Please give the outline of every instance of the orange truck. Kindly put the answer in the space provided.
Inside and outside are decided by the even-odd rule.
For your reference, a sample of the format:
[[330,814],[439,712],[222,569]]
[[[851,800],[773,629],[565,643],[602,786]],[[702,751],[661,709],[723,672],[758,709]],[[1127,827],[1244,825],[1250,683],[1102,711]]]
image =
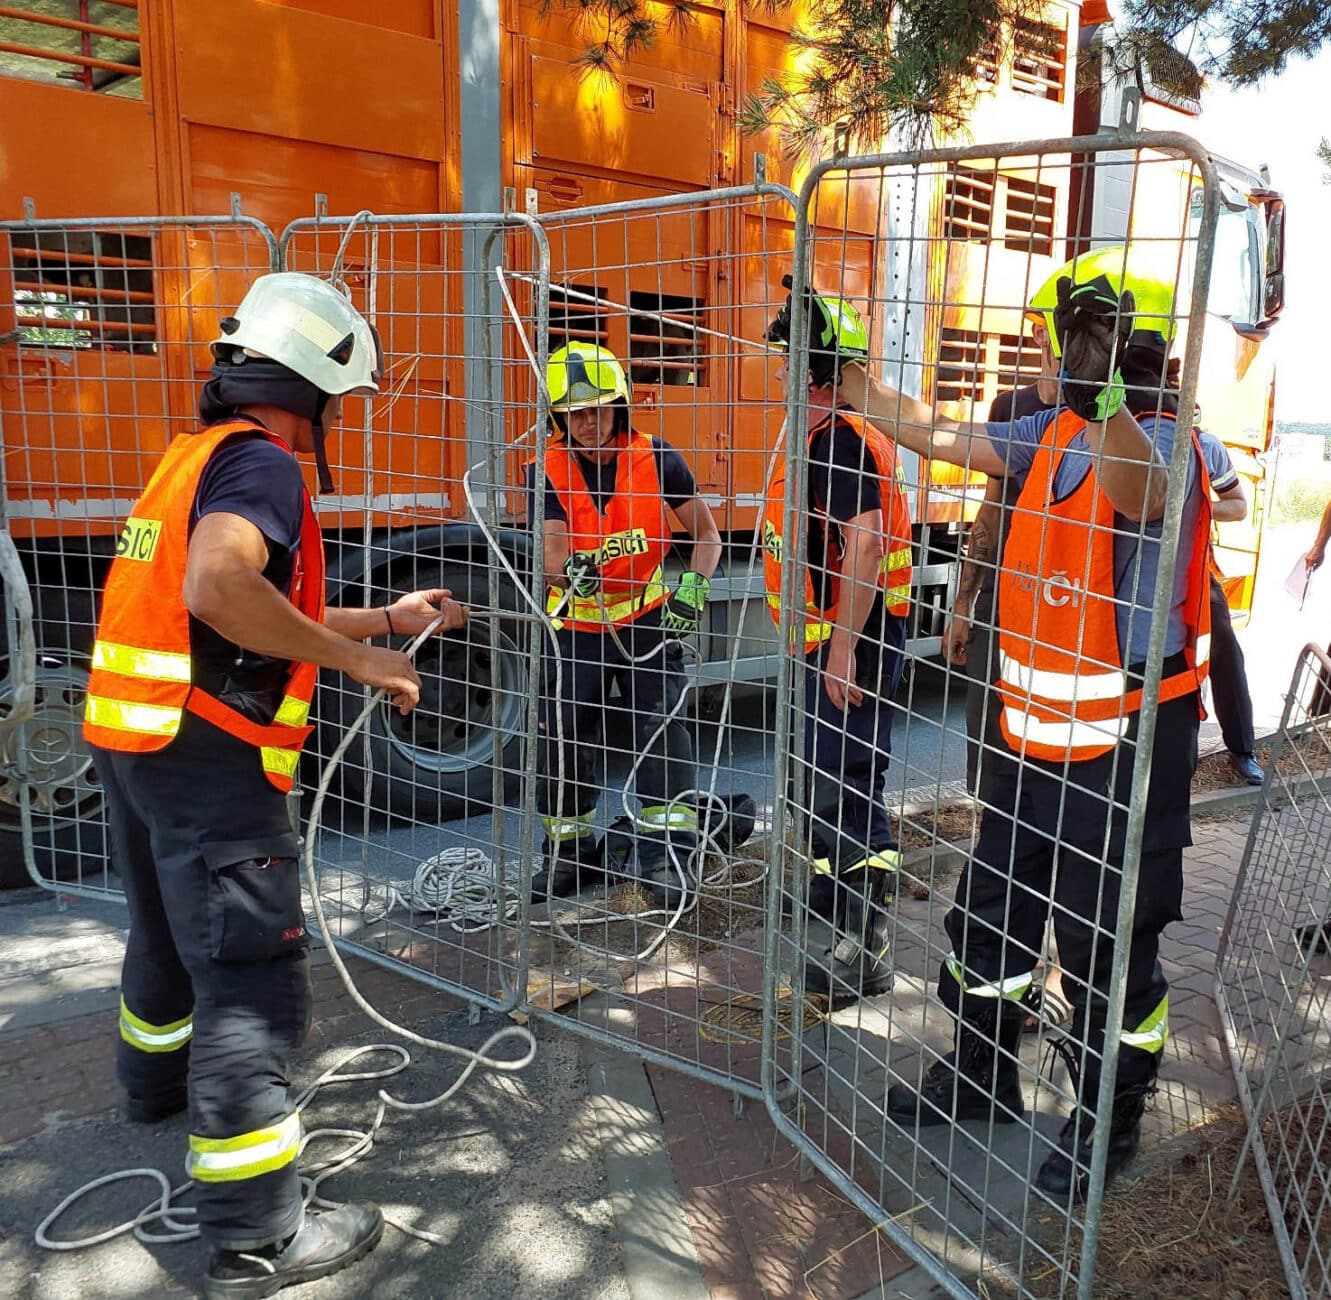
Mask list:
[[[760,606],[742,627],[734,615],[762,575],[752,565],[752,531],[781,412],[770,361],[732,344],[705,358],[706,345],[672,323],[726,319],[731,337],[757,338],[776,303],[794,239],[793,213],[764,222],[760,246],[737,211],[711,221],[697,266],[657,234],[607,257],[572,249],[557,223],[595,205],[699,194],[749,182],[765,158],[768,179],[797,189],[803,173],[784,157],[775,132],[745,137],[736,122],[744,97],[803,58],[789,32],[802,13],[726,0],[700,0],[614,79],[582,75],[576,64],[588,37],[567,11],[520,0],[402,0],[374,6],[351,0],[32,0],[0,10],[0,222],[0,427],[3,431],[3,522],[21,552],[35,601],[38,654],[35,716],[0,739],[0,865],[16,859],[21,806],[27,804],[39,866],[101,857],[100,793],[78,730],[97,596],[125,513],[169,436],[189,425],[214,326],[252,278],[289,254],[270,236],[312,213],[396,215],[534,210],[550,223],[550,346],[588,326],[581,290],[642,310],[597,312],[589,328],[630,365],[637,422],[685,449],[729,540],[725,576],[716,583],[699,684],[769,676],[777,651]],[[356,463],[410,461],[413,481],[432,480],[431,502],[402,519],[351,472],[342,507],[324,511],[333,598],[358,603],[409,580],[438,581],[479,602],[490,593],[486,550],[469,522],[462,482],[475,441],[457,393],[466,392],[467,302],[440,297],[441,325],[422,287],[412,309],[387,319],[389,356],[413,346],[395,331],[437,332],[444,341],[420,348],[404,401],[365,430]],[[1087,226],[1097,206],[1039,167],[929,172],[927,302],[912,345],[924,359],[919,390],[947,414],[970,415],[1026,369],[1019,310],[1005,325],[967,305],[966,278],[981,261],[997,283],[1056,266],[1071,238],[1115,232]],[[377,718],[369,732],[385,810],[443,816],[490,797],[495,746],[515,769],[528,693],[524,635],[499,602],[496,633],[430,647],[421,706],[409,721]],[[1103,17],[1095,5],[1049,0],[1044,24],[1014,34],[980,58],[977,139],[1059,138],[1101,125],[1101,106],[1075,91],[1078,55]],[[815,259],[816,282],[862,302],[892,302],[894,243],[880,185],[844,192]],[[916,650],[935,648],[973,490],[948,467],[921,465],[913,470],[919,551]],[[1253,454],[1266,446],[1273,381],[1259,347],[1278,232],[1273,198],[1251,183],[1235,201],[1251,247],[1246,369],[1228,385],[1262,415],[1223,436]],[[501,535],[520,569],[531,541],[515,526]],[[706,443],[680,423],[706,397]],[[1255,555],[1256,532],[1248,531],[1227,558]],[[899,326],[880,305],[873,320],[885,339]],[[336,723],[346,698],[331,692],[321,712]],[[453,248],[439,235],[428,257],[443,265]],[[745,639],[740,660],[721,663],[736,635]],[[14,673],[0,684],[0,706],[13,697]],[[1216,415],[1241,406],[1222,397]]]

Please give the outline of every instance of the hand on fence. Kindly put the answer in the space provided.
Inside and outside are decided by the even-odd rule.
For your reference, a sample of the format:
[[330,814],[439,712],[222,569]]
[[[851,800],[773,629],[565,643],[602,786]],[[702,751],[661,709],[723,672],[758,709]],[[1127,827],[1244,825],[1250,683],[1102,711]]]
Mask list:
[[967,647],[972,637],[971,620],[966,616],[955,614],[948,621],[943,636],[943,656],[946,662],[962,668],[967,662]]
[[385,689],[393,705],[404,715],[410,712],[419,701],[420,679],[412,662],[406,654],[396,650],[355,642],[355,652],[345,670],[354,680],[373,689]]
[[442,614],[443,618],[436,631],[440,633],[456,630],[465,624],[469,616],[467,607],[451,599],[451,591],[447,589],[428,589],[407,593],[388,607],[389,624],[394,634],[415,636],[424,631]]
[[570,554],[564,565],[564,572],[574,596],[581,599],[593,599],[601,589],[601,572],[595,560],[591,555],[575,552]]
[[1073,412],[1092,422],[1110,419],[1123,405],[1125,391],[1118,366],[1132,332],[1135,301],[1129,290],[1117,297],[1110,290],[1094,284],[1074,285],[1068,277],[1060,278],[1057,285],[1058,304],[1052,315],[1062,350],[1064,401]]
[[699,630],[710,590],[710,579],[689,570],[682,577],[678,587],[667,600],[662,618],[662,626],[667,633],[679,637],[690,636]]

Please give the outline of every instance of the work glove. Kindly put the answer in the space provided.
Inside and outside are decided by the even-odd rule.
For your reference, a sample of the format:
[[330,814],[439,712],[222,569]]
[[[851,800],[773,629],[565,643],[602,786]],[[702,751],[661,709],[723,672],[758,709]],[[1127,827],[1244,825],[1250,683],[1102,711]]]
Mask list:
[[592,555],[574,552],[569,555],[563,566],[569,588],[575,597],[582,599],[593,599],[600,590],[602,579],[600,569]]
[[1089,284],[1074,286],[1068,277],[1061,277],[1057,284],[1057,304],[1052,317],[1061,344],[1063,365],[1062,383],[1065,405],[1085,420],[1099,422],[1111,418],[1122,406],[1126,395],[1119,364],[1132,332],[1135,301],[1130,290],[1117,297],[1102,285]]
[[710,590],[710,579],[690,570],[683,574],[678,586],[666,602],[661,625],[667,633],[680,637],[691,635],[699,630]]

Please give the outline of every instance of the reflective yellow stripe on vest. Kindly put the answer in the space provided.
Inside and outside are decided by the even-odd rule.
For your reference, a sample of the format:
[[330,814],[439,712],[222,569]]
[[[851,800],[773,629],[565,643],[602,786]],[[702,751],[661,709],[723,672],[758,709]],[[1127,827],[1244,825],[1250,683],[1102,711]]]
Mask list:
[[133,733],[174,737],[179,730],[182,709],[137,703],[90,695],[86,699],[85,720],[94,725]]
[[274,722],[278,724],[297,727],[306,725],[309,716],[310,706],[309,702],[293,696],[286,694],[274,717]]
[[[644,606],[665,598],[668,593],[662,570],[659,566],[641,592],[634,593],[617,600],[610,600],[603,596],[587,598],[573,597],[564,610],[564,618],[585,623],[620,623]],[[563,603],[564,589],[552,588],[546,610],[553,615]]]
[[964,969],[955,954],[949,954],[946,960],[946,967],[966,995],[970,996],[1008,999],[1014,1001],[1021,1001],[1033,981],[1034,970],[996,981],[969,986],[965,978]]
[[120,1002],[120,1037],[128,1044],[138,1050],[150,1053],[163,1053],[177,1050],[187,1045],[192,1037],[192,1016],[187,1016],[169,1024],[155,1025],[137,1016],[129,1010],[122,995]]
[[191,658],[189,654],[168,651],[150,650],[99,640],[93,646],[92,667],[109,671],[125,677],[135,677],[148,680],[189,683],[191,679]]
[[1123,671],[1069,673],[1041,670],[1022,664],[1005,653],[1000,653],[1000,682],[1017,693],[1031,695],[1049,700],[1090,702],[1120,698],[1127,692],[1127,679]]
[[1168,1038],[1168,995],[1166,994],[1148,1016],[1132,1031],[1125,1030],[1121,1035],[1122,1045],[1137,1048],[1153,1054],[1162,1052]]
[[262,746],[260,750],[262,769],[267,773],[276,773],[285,777],[292,777],[296,770],[300,756],[299,751],[276,747]]
[[226,1139],[210,1139],[191,1134],[186,1166],[189,1176],[197,1182],[229,1182],[250,1179],[283,1167],[295,1159],[300,1146],[301,1124],[299,1113],[293,1113],[276,1125]]

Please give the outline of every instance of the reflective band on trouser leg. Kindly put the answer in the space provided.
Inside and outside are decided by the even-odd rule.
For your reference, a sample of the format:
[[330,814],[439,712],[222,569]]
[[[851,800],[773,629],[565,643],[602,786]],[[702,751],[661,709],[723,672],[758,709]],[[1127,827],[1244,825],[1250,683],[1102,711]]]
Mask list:
[[636,828],[654,831],[666,829],[689,832],[697,831],[698,819],[696,810],[678,805],[672,808],[662,805],[644,807],[634,820]]
[[190,1135],[190,1149],[186,1162],[187,1173],[197,1182],[212,1183],[241,1181],[257,1177],[284,1167],[296,1158],[300,1146],[301,1124],[299,1113],[294,1112],[276,1125],[229,1138],[215,1139]]
[[962,965],[954,954],[949,954],[945,963],[948,970],[966,996],[997,998],[1003,998],[1020,1002],[1033,981],[1034,970],[996,981],[975,985],[967,985]]
[[179,729],[182,710],[178,707],[168,707],[116,700],[106,697],[88,695],[85,707],[85,720],[96,726],[142,734],[174,737]]
[[1148,1016],[1132,1032],[1125,1029],[1121,1036],[1121,1043],[1125,1046],[1134,1048],[1154,1054],[1161,1052],[1167,1041],[1168,1035],[1168,998],[1167,993]]
[[133,1014],[128,1008],[122,995],[120,1002],[120,1037],[132,1047],[148,1053],[163,1053],[177,1050],[189,1043],[192,1037],[192,1019],[191,1015],[165,1025],[154,1025]]
[[899,850],[882,850],[873,852],[861,860],[850,865],[844,870],[851,871],[867,868],[879,869],[890,872],[895,872],[899,870],[901,864],[902,856]]
[[553,843],[560,843],[580,838],[590,833],[593,829],[594,812],[583,814],[575,814],[567,817],[553,816],[541,816],[541,822],[547,839]]
[[149,680],[187,683],[191,681],[191,655],[184,653],[145,649],[99,640],[93,646],[92,667],[106,670],[124,677],[136,677]]

